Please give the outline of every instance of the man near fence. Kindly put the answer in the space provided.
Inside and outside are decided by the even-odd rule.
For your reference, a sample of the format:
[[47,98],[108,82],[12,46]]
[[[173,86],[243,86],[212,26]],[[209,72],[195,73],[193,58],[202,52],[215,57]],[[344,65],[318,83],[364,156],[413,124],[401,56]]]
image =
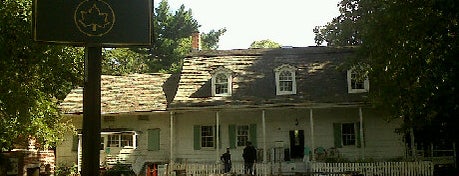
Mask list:
[[226,173],[230,172],[231,168],[231,155],[229,149],[230,148],[226,148],[226,152],[223,154],[222,155],[220,158],[224,165],[224,173]]
[[243,151],[244,167],[244,174],[254,175],[254,172],[253,167],[256,160],[256,150],[255,148],[250,141],[247,141],[247,144]]

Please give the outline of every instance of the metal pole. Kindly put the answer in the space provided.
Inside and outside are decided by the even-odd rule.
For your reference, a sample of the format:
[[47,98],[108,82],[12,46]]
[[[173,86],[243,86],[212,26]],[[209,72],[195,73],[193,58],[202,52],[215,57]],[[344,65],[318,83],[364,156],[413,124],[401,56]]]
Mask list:
[[99,149],[101,139],[100,135],[101,127],[101,61],[102,47],[85,47],[85,78],[83,96],[83,119],[82,142],[83,149],[82,154],[82,170],[81,172],[82,176],[98,176],[99,174],[100,156]]

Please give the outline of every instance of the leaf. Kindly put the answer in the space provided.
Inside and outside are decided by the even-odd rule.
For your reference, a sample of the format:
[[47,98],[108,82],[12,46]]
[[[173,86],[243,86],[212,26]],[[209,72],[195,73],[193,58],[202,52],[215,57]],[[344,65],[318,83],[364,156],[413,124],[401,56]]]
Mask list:
[[91,27],[92,29],[92,31],[97,31],[97,28],[104,28],[111,23],[108,20],[108,14],[106,13],[102,13],[95,3],[92,7],[85,11],[81,11],[81,18],[80,23],[85,26],[87,27]]

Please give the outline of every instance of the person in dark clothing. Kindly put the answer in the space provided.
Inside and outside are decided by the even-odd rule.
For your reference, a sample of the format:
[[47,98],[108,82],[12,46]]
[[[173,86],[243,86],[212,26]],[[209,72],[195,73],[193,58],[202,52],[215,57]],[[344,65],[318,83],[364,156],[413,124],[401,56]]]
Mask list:
[[254,172],[253,167],[256,160],[256,150],[254,146],[253,146],[251,142],[247,141],[247,144],[243,151],[244,167],[244,173],[247,174],[254,175]]
[[230,172],[232,166],[231,165],[231,155],[229,149],[230,148],[227,148],[225,153],[220,157],[221,161],[223,161],[224,165],[224,173],[226,173]]

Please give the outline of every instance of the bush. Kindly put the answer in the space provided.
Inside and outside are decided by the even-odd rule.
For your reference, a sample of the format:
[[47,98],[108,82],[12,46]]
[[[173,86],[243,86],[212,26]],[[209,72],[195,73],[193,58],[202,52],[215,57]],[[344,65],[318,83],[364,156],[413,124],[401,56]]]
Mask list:
[[117,164],[111,168],[107,170],[102,174],[100,175],[105,176],[135,176],[135,174],[129,165],[121,164]]
[[76,176],[80,175],[78,173],[78,169],[77,165],[69,166],[62,165],[60,166],[56,166],[55,171],[55,176]]

